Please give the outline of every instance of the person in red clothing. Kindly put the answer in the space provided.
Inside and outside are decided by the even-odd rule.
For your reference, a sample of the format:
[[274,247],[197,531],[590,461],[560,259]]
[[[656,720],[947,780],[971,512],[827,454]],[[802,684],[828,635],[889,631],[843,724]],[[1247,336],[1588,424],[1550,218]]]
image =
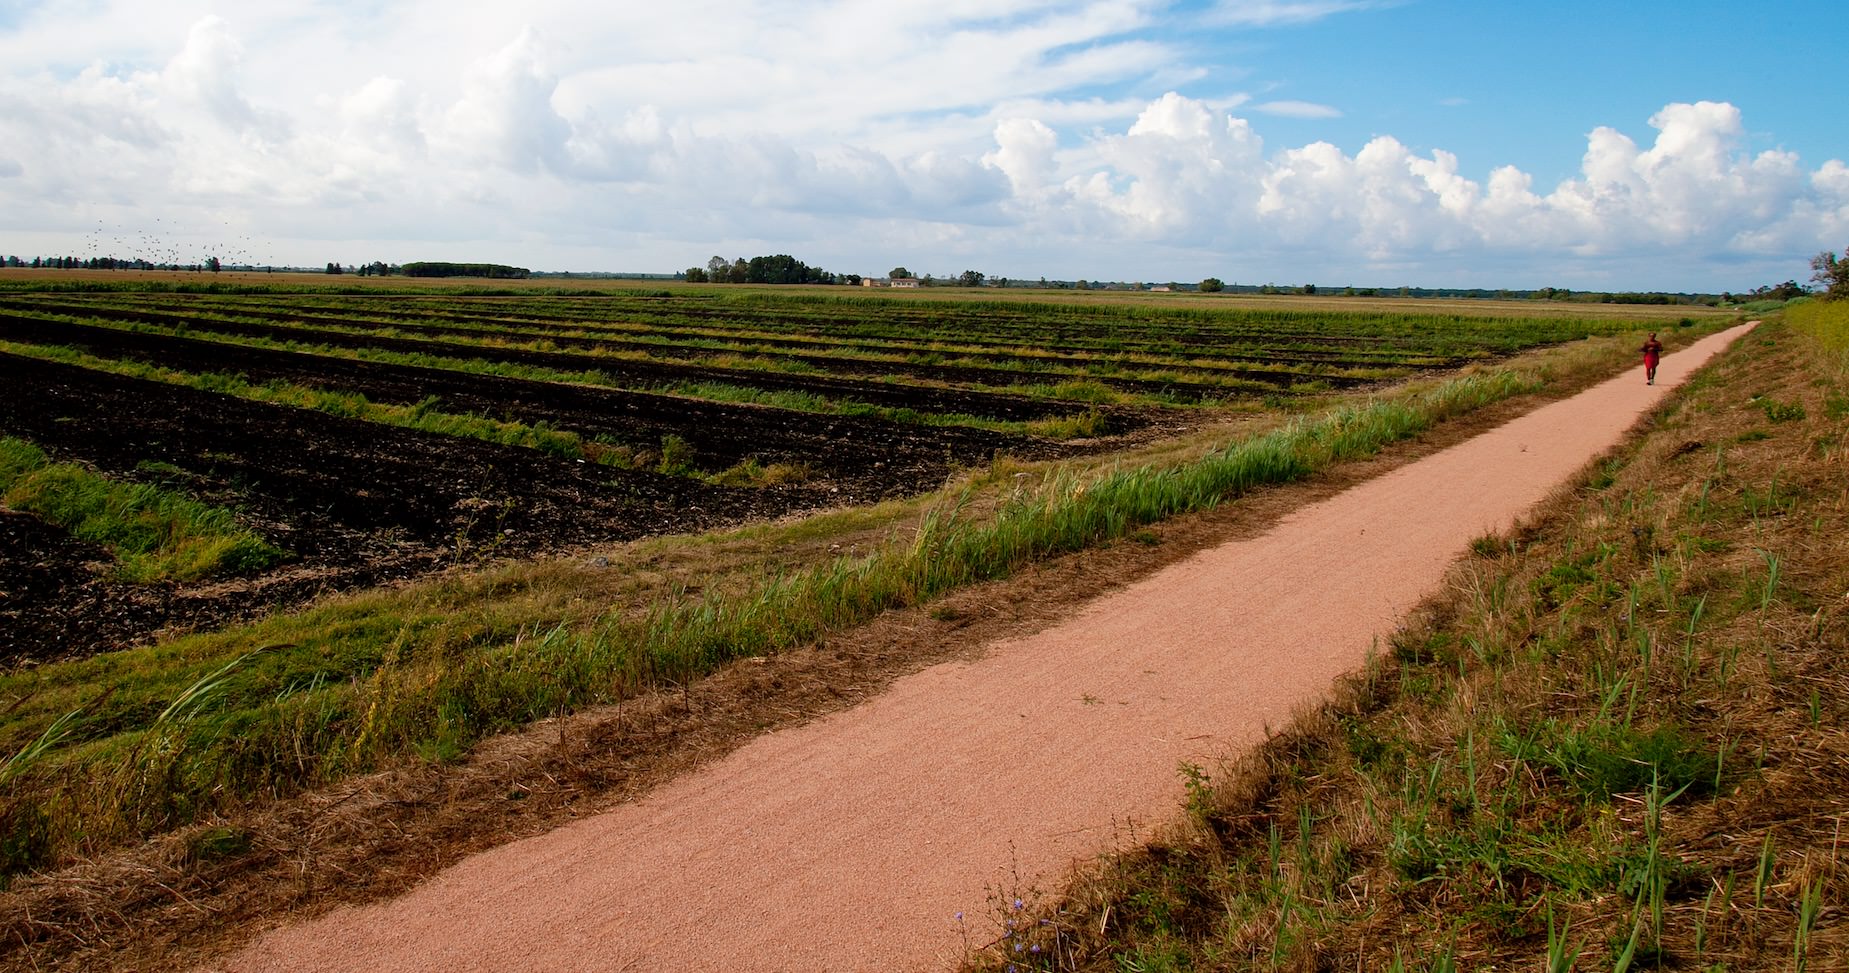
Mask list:
[[1641,348],[1646,372],[1647,384],[1653,385],[1658,363],[1663,350],[1663,344],[1658,340],[1656,332],[1652,332]]

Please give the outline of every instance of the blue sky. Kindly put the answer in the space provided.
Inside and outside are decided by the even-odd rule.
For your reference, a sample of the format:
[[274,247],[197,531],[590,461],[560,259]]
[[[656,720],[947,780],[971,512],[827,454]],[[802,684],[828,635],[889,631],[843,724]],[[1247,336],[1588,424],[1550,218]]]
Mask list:
[[1472,170],[1514,162],[1549,184],[1575,174],[1587,132],[1602,124],[1629,129],[1670,102],[1727,101],[1740,108],[1750,124],[1746,149],[1788,148],[1818,162],[1849,153],[1849,116],[1830,121],[1829,65],[1841,63],[1848,38],[1839,6],[1817,2],[1782,2],[1748,7],[1739,3],[1444,2],[1401,3],[1259,33],[1221,32],[1215,39],[1226,48],[1244,47],[1232,65],[1248,64],[1256,77],[1281,84],[1293,97],[1340,107],[1343,118],[1276,129],[1284,141],[1327,139],[1352,150],[1376,134],[1392,134],[1418,149],[1449,148]]
[[1736,290],[1805,275],[1810,254],[1849,246],[1849,131],[1833,97],[1848,31],[1826,3],[1467,3],[1450,0],[834,0],[687,0],[675,5],[565,1],[238,2],[0,2],[0,253],[204,257],[282,264],[479,258],[546,269],[670,271],[722,257],[785,252],[836,271],[879,274],[897,264],[946,276],[968,269],[1012,277],[1449,286]]

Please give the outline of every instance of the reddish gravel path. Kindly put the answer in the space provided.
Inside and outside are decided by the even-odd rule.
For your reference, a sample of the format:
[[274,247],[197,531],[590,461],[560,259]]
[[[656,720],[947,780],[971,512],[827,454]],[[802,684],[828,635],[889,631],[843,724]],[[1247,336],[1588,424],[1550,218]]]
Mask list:
[[1657,387],[1645,387],[1640,369],[1288,516],[1269,533],[1207,551],[1096,601],[1063,625],[994,647],[983,659],[925,669],[858,707],[790,731],[771,734],[629,806],[467,860],[403,898],[273,933],[217,968],[237,971],[890,970],[943,968],[961,955],[963,939],[953,914],[987,915],[990,890],[1011,887],[1011,862],[1025,881],[1049,885],[1074,858],[1087,857],[1174,813],[1182,797],[1178,761],[1209,761],[1252,743],[1365,659],[1370,647],[1430,590],[1472,538],[1507,525],[1625,433],[1643,412],[1746,329],[1738,327],[1664,359]]

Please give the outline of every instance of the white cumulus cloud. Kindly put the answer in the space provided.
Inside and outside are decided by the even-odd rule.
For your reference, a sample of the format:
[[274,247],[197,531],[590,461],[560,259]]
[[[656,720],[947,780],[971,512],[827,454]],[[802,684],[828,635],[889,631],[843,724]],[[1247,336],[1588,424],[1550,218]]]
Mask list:
[[[989,272],[1200,276],[1426,274],[1450,280],[1478,269],[1606,273],[1620,266],[1685,268],[1691,287],[1705,268],[1779,265],[1849,241],[1849,165],[1775,150],[1749,153],[1741,110],[1724,101],[1673,102],[1647,120],[1613,118],[1587,133],[1577,172],[1547,187],[1516,161],[1469,173],[1445,147],[1412,147],[1385,133],[1359,146],[1268,143],[1260,132],[1272,116],[1308,123],[1342,116],[1335,106],[1221,90],[1197,97],[1187,46],[1159,30],[1172,5],[1154,0],[964,0],[816,5],[707,0],[610,19],[573,0],[519,6],[373,5],[362,15],[256,7],[221,16],[194,0],[152,14],[123,0],[100,0],[95,56],[78,60],[82,38],[47,13],[0,34],[0,206],[13,233],[70,252],[100,220],[184,235],[204,247],[227,225],[264,237],[270,262],[417,258],[438,252],[573,269],[664,269],[761,246],[847,271],[900,262],[952,273],[974,264]],[[1334,0],[1226,0],[1211,7],[1217,22],[1256,28],[1312,21],[1380,5]]]
[[[1247,121],[1171,92],[1151,104],[1122,135],[1099,136],[1085,146],[1059,148],[1050,129],[1029,119],[998,125],[992,163],[1008,172],[1016,195],[1050,232],[1074,225],[1182,246],[1240,247],[1250,254],[1311,248],[1352,257],[1347,266],[1429,264],[1462,251],[1574,258],[1687,254],[1697,259],[1739,259],[1826,247],[1849,211],[1849,169],[1835,159],[1810,173],[1789,153],[1770,151],[1748,156],[1737,149],[1744,129],[1737,108],[1720,103],[1671,104],[1649,120],[1659,134],[1647,149],[1609,126],[1590,132],[1580,174],[1541,194],[1532,176],[1513,166],[1499,167],[1480,182],[1460,172],[1456,156],[1443,150],[1417,154],[1390,136],[1375,137],[1352,156],[1327,141],[1267,152]],[[1046,200],[1057,179],[1062,206],[1090,211],[1090,220],[1065,212],[1049,219]]]

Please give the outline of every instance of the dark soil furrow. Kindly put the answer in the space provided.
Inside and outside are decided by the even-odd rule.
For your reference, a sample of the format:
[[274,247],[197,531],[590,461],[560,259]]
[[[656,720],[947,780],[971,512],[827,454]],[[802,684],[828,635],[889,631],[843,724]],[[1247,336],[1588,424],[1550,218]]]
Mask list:
[[855,496],[881,498],[915,493],[939,483],[954,463],[985,463],[998,451],[1025,457],[1057,456],[1071,450],[1057,444],[966,427],[918,426],[864,417],[850,419],[748,405],[733,405],[686,398],[363,361],[0,314],[0,337],[26,342],[77,345],[103,357],[128,358],[195,373],[239,373],[256,382],[279,380],[314,388],[360,393],[377,402],[411,404],[436,396],[438,409],[549,426],[643,450],[655,449],[666,435],[678,436],[694,448],[693,463],[711,472],[748,460],[806,465],[831,488],[845,488]]
[[460,359],[507,362],[567,371],[597,370],[618,384],[643,386],[706,382],[772,390],[800,392],[837,399],[925,412],[979,416],[1012,421],[1028,421],[1066,415],[1084,408],[1071,402],[986,392],[756,370],[684,365],[633,359],[525,350],[441,341],[351,334],[290,325],[222,321],[185,313],[105,307],[66,308],[94,318],[171,327],[180,326],[216,333],[314,343],[346,348],[371,348]]

